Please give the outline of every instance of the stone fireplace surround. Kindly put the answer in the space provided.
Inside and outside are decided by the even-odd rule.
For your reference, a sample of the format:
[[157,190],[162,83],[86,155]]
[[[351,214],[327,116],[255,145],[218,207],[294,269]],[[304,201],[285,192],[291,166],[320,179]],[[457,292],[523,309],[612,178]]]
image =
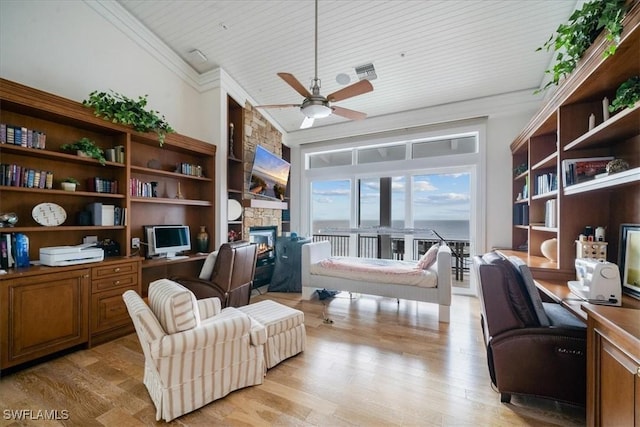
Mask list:
[[[249,186],[251,171],[257,145],[260,145],[278,156],[282,156],[282,134],[275,128],[255,109],[247,102],[244,108],[244,173],[245,177],[244,182],[244,192],[245,198],[250,195]],[[243,214],[243,233],[241,238],[246,240],[245,236],[249,236],[249,231],[251,227],[262,227],[271,226],[276,227],[277,234],[280,234],[282,230],[282,211],[278,209],[250,207],[245,207]]]

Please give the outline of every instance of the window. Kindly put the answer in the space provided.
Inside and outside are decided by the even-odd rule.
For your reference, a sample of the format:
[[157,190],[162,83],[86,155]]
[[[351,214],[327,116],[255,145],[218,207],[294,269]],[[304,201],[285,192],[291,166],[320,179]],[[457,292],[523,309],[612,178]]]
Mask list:
[[323,234],[328,230],[334,228],[340,228],[344,229],[350,227],[351,211],[351,180],[334,180],[332,181],[314,181],[311,186],[311,230],[313,230],[313,234]]
[[[484,118],[437,125],[420,129],[404,129],[402,134],[390,132],[373,136],[367,141],[361,136],[351,139],[328,141],[301,148],[301,154],[306,160],[307,168],[303,171],[301,188],[307,187],[312,191],[301,194],[301,217],[300,232],[317,237],[318,231],[334,227],[338,231],[321,237],[336,243],[341,237],[342,251],[336,255],[392,257],[396,259],[414,260],[438,238],[429,231],[420,229],[433,229],[450,243],[454,251],[455,277],[453,284],[456,293],[475,294],[475,283],[470,279],[469,262],[472,255],[484,249],[485,208],[483,200],[485,134]],[[350,233],[349,229],[374,226],[390,227],[395,230],[387,236],[376,232]],[[377,239],[372,247],[371,239]]]
[[470,198],[470,178],[469,173],[458,173],[456,174],[429,174],[413,175],[412,180],[412,207],[414,228],[426,228],[433,229],[448,240],[469,240]]

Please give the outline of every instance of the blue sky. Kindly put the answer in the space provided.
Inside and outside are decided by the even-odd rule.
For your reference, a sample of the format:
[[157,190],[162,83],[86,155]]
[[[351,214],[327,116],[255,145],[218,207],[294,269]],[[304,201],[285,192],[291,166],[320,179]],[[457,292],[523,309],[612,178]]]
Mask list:
[[[468,220],[470,207],[470,183],[468,174],[433,174],[413,176],[413,186],[414,220]],[[350,215],[349,210],[351,193],[349,180],[319,181],[313,183],[312,190],[313,220],[348,220]],[[367,220],[374,220],[378,218],[379,186],[377,179],[364,179],[362,187],[362,219]],[[400,219],[404,218],[405,188],[405,177],[397,177],[392,179],[392,219]]]

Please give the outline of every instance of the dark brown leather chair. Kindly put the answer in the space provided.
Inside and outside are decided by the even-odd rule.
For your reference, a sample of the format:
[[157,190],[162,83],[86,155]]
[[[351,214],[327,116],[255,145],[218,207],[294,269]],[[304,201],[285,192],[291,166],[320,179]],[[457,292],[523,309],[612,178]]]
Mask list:
[[502,402],[509,403],[512,394],[531,395],[584,406],[586,399],[586,325],[560,304],[542,301],[528,267],[516,257],[506,258],[495,251],[473,259],[475,272],[479,285],[479,294],[482,308],[481,321],[487,352],[488,365],[491,381],[500,393]]
[[178,282],[193,292],[197,299],[216,297],[220,298],[223,307],[239,307],[249,304],[257,260],[257,246],[244,241],[238,241],[222,244],[218,251],[211,253],[205,261],[199,277],[172,277],[171,280]]

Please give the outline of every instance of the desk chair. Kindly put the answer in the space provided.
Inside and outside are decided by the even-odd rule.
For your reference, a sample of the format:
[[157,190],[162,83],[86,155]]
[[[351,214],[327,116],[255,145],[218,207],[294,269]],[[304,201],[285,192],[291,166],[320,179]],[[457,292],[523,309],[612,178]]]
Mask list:
[[246,241],[238,241],[222,244],[218,251],[210,253],[205,261],[198,278],[178,276],[170,279],[181,284],[195,294],[197,299],[216,297],[220,298],[223,307],[239,307],[249,304],[257,260],[257,246]]

